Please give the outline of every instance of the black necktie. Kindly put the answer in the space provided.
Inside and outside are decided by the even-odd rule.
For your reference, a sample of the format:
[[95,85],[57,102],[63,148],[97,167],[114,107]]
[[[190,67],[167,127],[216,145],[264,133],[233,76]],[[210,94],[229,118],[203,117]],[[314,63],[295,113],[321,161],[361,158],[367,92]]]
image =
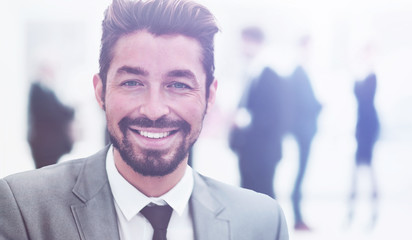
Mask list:
[[162,206],[155,205],[153,206],[147,206],[142,209],[141,212],[148,220],[151,224],[154,230],[153,238],[151,239],[156,240],[166,240],[166,236],[167,228],[173,209],[168,205]]

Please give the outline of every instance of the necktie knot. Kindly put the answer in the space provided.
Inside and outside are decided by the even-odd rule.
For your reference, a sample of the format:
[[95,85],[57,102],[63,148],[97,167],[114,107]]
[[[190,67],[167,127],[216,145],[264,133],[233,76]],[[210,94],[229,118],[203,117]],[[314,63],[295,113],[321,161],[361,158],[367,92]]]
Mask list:
[[173,210],[169,205],[161,206],[156,205],[152,206],[147,206],[142,209],[141,212],[150,223],[154,229],[153,240],[165,240],[166,238],[166,232],[170,219]]

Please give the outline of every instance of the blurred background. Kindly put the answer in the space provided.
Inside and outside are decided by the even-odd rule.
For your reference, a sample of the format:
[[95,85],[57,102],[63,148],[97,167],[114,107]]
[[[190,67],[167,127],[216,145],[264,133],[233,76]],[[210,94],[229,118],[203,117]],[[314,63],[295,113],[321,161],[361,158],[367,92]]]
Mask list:
[[[193,149],[192,166],[201,173],[233,185],[240,185],[240,179],[237,156],[229,147],[228,136],[245,83],[244,79],[245,61],[241,32],[247,26],[257,26],[265,33],[264,62],[274,70],[283,81],[290,79],[297,66],[303,65],[313,92],[322,107],[317,120],[317,131],[313,139],[302,186],[301,210],[309,229],[295,229],[291,197],[296,176],[299,167],[297,142],[291,134],[284,134],[282,140],[282,154],[273,181],[277,198],[284,209],[290,230],[291,239],[410,239],[409,218],[412,214],[412,176],[409,172],[412,168],[412,66],[412,2],[407,0],[345,0],[201,0],[216,16],[221,31],[216,38],[215,54],[216,60],[216,76],[219,81],[217,102],[206,119],[203,133]],[[0,62],[2,77],[0,91],[0,177],[35,168],[30,145],[29,97],[32,84],[39,81],[54,82],[49,85],[60,104],[72,108],[74,116],[69,127],[71,145],[58,160],[64,161],[92,154],[105,145],[105,119],[94,98],[92,75],[98,71],[98,59],[103,12],[110,0],[22,0],[18,1],[0,0],[1,57]],[[355,83],[365,78],[371,71],[376,77],[375,106],[380,125],[380,132],[373,151],[372,163],[359,169],[355,202],[353,191],[354,170],[356,166],[358,103],[354,91]],[[303,55],[299,46],[303,37],[310,37],[310,46]],[[375,173],[375,183],[368,175],[371,167]],[[283,103],[287,109],[289,101]]]

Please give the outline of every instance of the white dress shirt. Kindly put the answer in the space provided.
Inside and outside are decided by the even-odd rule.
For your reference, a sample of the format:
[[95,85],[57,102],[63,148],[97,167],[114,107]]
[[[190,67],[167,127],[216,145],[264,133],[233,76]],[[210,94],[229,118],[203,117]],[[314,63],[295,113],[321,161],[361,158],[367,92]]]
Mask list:
[[106,160],[106,169],[110,186],[114,197],[115,208],[118,218],[118,226],[121,240],[152,240],[153,229],[150,223],[140,212],[146,205],[152,202],[158,205],[163,205],[168,204],[174,209],[168,226],[167,235],[167,240],[194,240],[194,234],[192,220],[189,211],[189,201],[193,188],[193,177],[192,170],[188,165],[184,175],[177,185],[168,192],[158,198],[148,197],[139,191],[121,176],[116,167],[114,162],[113,151],[113,146],[111,146],[108,152]]

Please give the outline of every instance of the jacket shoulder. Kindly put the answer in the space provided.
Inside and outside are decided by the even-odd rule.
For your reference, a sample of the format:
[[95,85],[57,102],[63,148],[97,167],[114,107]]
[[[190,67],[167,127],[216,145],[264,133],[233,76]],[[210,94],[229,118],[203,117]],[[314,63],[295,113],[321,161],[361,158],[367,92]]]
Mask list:
[[[240,230],[244,233],[239,239],[288,239],[288,230],[283,210],[277,201],[267,195],[250,190],[230,185],[198,174],[195,176],[196,184],[203,185],[199,187],[205,192],[209,192],[207,197],[205,194],[201,195],[207,199],[213,199],[218,202],[222,210],[219,214],[219,217],[229,220],[232,228]],[[237,235],[236,231],[232,233]],[[196,190],[198,193],[199,189]]]
[[205,176],[199,175],[204,181],[207,185],[212,194],[218,201],[223,202],[231,202],[230,206],[242,208],[247,206],[247,209],[252,209],[255,211],[261,209],[267,212],[268,208],[272,208],[278,204],[276,200],[264,194],[260,193],[247,189],[242,188],[237,186],[233,186],[213,179]]
[[57,222],[56,215],[60,216],[61,210],[56,210],[55,206],[64,210],[64,202],[74,202],[75,200],[72,196],[70,187],[72,189],[77,171],[78,173],[83,161],[75,161],[44,168],[11,175],[3,179],[0,179],[0,239],[27,239],[31,228],[41,229],[42,220],[47,218],[44,216],[53,215]]
[[33,194],[32,196],[38,195],[42,191],[67,191],[67,187],[72,188],[81,174],[81,171],[88,165],[97,166],[101,166],[99,170],[104,169],[104,157],[107,152],[106,148],[89,157],[72,160],[47,166],[42,168],[19,173],[14,174],[6,177],[4,179],[13,191],[17,191],[22,190],[28,194]]
[[30,191],[30,189],[34,189],[38,190],[38,187],[49,188],[54,185],[58,185],[62,186],[63,180],[64,182],[71,181],[75,181],[80,170],[86,160],[87,159],[76,159],[78,160],[73,160],[48,166],[40,169],[32,170],[11,175],[4,178],[4,181],[7,182],[12,189],[15,190],[19,188],[23,188],[27,191]]

